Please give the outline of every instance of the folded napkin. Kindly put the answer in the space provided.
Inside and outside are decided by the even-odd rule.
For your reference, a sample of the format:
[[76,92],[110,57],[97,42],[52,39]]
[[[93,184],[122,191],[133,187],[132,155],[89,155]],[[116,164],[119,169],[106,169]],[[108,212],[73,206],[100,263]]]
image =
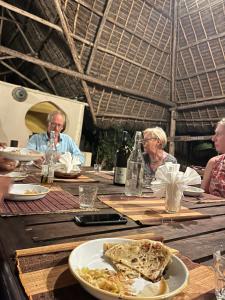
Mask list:
[[80,160],[78,156],[72,156],[70,152],[67,152],[60,156],[59,162],[63,165],[63,167],[66,173],[70,173],[72,171],[80,171],[79,165],[81,164]]
[[183,172],[179,171],[180,167],[180,164],[174,164],[170,162],[168,162],[158,168],[155,174],[156,181],[152,182],[152,183],[151,187],[155,195],[159,197],[163,197],[164,196],[169,185],[173,186],[177,189],[183,194],[183,192],[189,185],[193,185],[200,184],[201,182],[201,178],[199,174],[193,169],[189,167],[188,166],[185,172]]

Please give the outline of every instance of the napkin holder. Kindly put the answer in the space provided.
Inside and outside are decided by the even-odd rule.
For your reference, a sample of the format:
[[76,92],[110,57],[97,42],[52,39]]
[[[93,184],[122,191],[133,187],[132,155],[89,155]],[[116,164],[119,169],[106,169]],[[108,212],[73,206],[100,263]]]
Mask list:
[[159,167],[156,172],[155,176],[156,180],[152,186],[153,191],[155,196],[160,197],[165,197],[165,208],[168,213],[175,213],[180,212],[181,202],[183,195],[184,190],[190,185],[195,185],[201,183],[201,178],[199,174],[193,169],[188,166],[185,172],[179,171],[180,167],[180,164],[166,163]]
[[75,156],[72,156],[70,152],[67,152],[60,156],[59,162],[61,163],[61,164],[60,168],[61,172],[67,173],[68,174],[72,172],[80,172],[80,169],[78,165],[80,165],[80,161],[79,157]]

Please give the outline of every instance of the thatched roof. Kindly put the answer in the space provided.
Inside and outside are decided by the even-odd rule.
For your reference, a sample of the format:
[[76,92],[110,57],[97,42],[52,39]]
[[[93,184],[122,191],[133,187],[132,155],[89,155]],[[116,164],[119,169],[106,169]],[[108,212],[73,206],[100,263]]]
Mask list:
[[[117,124],[138,128],[144,128],[157,125],[167,129],[171,126],[171,136],[177,135],[204,135],[211,134],[215,123],[225,115],[225,63],[224,59],[225,47],[225,8],[224,0],[179,0],[134,0],[40,0],[18,1],[0,1],[1,13],[1,42],[0,79],[39,89],[62,96],[88,102],[93,120],[99,127],[106,127]],[[174,111],[171,118],[171,110]]]

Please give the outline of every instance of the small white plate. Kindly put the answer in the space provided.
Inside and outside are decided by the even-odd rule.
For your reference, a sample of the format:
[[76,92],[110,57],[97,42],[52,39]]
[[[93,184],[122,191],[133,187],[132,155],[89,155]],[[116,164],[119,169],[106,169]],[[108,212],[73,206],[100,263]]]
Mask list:
[[201,196],[202,193],[204,193],[204,190],[200,188],[192,186],[190,186],[184,191],[184,195],[189,196],[197,197]]
[[[124,296],[109,292],[95,287],[86,281],[79,275],[78,270],[84,268],[82,267],[87,267],[91,269],[104,269],[113,270],[113,266],[104,258],[103,251],[103,244],[106,242],[116,243],[120,242],[121,243],[129,242],[132,241],[128,239],[116,238],[104,238],[102,239],[98,239],[86,242],[75,248],[71,253],[69,257],[69,267],[72,273],[85,290],[98,299],[103,300],[117,300],[121,299],[132,300],[147,300],[166,299],[168,300],[182,291],[188,284],[189,272],[187,268],[181,260],[177,256],[172,255],[172,260],[168,267],[166,271],[166,277],[169,277],[166,280],[169,290],[163,294],[156,296]],[[146,285],[155,285],[158,283],[151,283],[143,278],[134,279],[135,281],[132,286],[135,290],[139,292],[143,291]]]
[[40,199],[44,197],[49,191],[49,189],[40,185],[30,184],[13,184],[10,189],[8,194],[6,197],[7,200],[20,201],[27,201]]
[[26,148],[8,147],[5,148],[0,150],[0,156],[1,156],[8,159],[22,161],[28,161],[37,160],[43,157],[43,154],[40,152],[32,150],[30,150]]
[[14,182],[19,181],[21,181],[27,177],[28,175],[24,173],[20,172],[12,172],[8,173],[0,176],[10,177]]

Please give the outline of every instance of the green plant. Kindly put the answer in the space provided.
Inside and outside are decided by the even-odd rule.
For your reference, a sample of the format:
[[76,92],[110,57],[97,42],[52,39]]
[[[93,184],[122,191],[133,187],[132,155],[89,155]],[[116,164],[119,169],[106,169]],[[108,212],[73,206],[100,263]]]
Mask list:
[[[115,161],[115,157],[116,151],[121,143],[122,138],[122,134],[124,129],[116,127],[117,128],[112,128],[105,130],[103,130],[99,131],[98,140],[96,159],[96,163],[101,164],[102,168],[109,169],[107,170],[112,170],[114,166]],[[131,137],[128,141],[128,144],[131,148],[133,144],[133,140]]]

